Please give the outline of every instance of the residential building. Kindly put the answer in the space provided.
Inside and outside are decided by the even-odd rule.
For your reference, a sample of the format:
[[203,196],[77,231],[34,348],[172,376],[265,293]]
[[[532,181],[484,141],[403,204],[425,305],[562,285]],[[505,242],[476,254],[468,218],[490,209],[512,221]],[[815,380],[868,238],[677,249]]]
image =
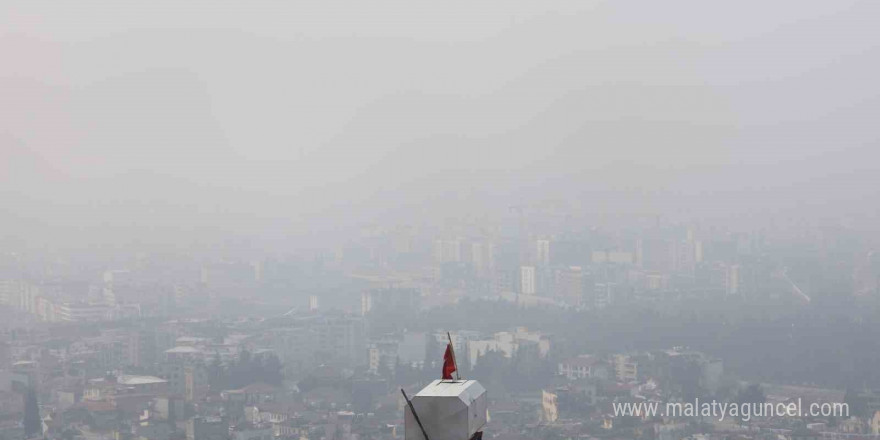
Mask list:
[[533,266],[522,266],[520,270],[521,274],[520,293],[527,295],[532,295],[536,294],[536,268]]
[[570,380],[574,380],[590,378],[606,378],[608,374],[608,370],[605,362],[598,358],[591,355],[582,355],[564,360],[558,364],[558,374],[564,376]]
[[623,383],[635,382],[638,378],[638,363],[628,355],[618,354],[613,356],[613,363],[616,380]]

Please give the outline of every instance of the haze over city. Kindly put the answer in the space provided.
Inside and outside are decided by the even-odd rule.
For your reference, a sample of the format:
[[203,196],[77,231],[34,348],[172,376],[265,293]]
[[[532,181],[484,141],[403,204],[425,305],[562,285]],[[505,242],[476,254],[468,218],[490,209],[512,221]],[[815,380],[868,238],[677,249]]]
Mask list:
[[[614,2],[251,1],[58,2],[37,0],[0,3],[0,439],[265,440],[273,438],[341,440],[478,438],[748,439],[873,438],[880,434],[880,325],[880,168],[880,60],[879,3],[866,1]],[[741,418],[623,414],[620,405],[682,403],[696,398],[737,404],[845,404],[847,413]],[[460,436],[455,423],[420,413],[454,381],[472,422]]]

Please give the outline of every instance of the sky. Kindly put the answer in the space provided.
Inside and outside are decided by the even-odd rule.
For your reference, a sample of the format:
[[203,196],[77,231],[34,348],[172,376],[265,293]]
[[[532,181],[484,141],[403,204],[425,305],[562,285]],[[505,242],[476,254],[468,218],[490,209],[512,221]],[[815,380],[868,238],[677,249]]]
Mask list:
[[556,198],[588,205],[647,204],[644,209],[725,218],[733,214],[816,215],[868,226],[878,220],[880,139],[880,32],[876,28],[880,3],[868,1],[596,1],[550,2],[301,1],[94,1],[60,2],[2,1],[0,18],[0,225],[7,234],[75,238],[79,240],[163,237],[170,241],[210,231],[215,236],[272,228],[294,236],[328,236],[362,222],[442,217],[504,207],[517,201]]

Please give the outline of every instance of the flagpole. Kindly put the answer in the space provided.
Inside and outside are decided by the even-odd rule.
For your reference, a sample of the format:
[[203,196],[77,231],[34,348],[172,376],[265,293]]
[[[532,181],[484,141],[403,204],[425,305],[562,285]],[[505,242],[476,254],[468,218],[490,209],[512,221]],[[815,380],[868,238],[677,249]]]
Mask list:
[[417,414],[411,401],[408,397],[403,389],[401,387],[401,392],[407,403],[413,415],[415,420],[419,427],[425,439],[425,440],[429,440],[426,432]]
[[451,349],[453,363],[455,367],[455,369],[457,380],[460,380],[460,370],[457,364],[457,362],[454,351],[454,346],[449,332],[447,332],[447,334],[449,341],[449,345]]

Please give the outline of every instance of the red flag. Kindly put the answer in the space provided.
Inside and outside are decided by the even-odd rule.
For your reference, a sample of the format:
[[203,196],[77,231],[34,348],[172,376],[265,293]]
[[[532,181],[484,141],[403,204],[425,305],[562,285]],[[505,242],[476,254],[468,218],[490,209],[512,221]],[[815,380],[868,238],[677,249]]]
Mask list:
[[442,380],[452,380],[453,378],[452,373],[457,370],[455,363],[453,351],[451,344],[447,344],[447,348],[444,355],[444,360],[442,374]]

